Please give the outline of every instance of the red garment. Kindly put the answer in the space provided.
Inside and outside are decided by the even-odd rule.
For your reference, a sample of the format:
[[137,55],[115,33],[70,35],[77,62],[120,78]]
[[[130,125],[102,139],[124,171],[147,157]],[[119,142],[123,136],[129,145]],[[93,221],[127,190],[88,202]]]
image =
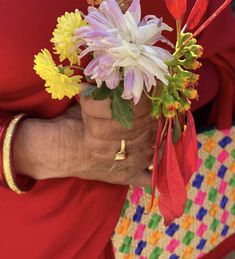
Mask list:
[[[127,187],[112,185],[98,182],[69,178],[38,181],[33,190],[23,195],[18,195],[8,190],[0,188],[0,227],[1,231],[0,244],[0,257],[10,259],[16,258],[35,259],[49,258],[64,259],[97,259],[112,258],[111,246],[109,240],[119,216],[126,193]],[[1,38],[0,47],[1,64],[0,85],[0,111],[25,112],[36,117],[50,118],[62,113],[70,105],[70,101],[66,98],[62,101],[51,100],[49,95],[44,90],[43,83],[33,71],[33,56],[43,48],[50,47],[49,40],[56,23],[56,18],[66,11],[71,11],[78,8],[85,12],[86,6],[86,0],[68,0],[46,1],[27,0],[23,1],[8,1],[0,0],[0,32]],[[230,97],[225,104],[227,117],[221,124],[225,126],[230,123],[231,113],[232,94],[234,90],[234,58],[235,35],[231,32],[235,25],[231,11],[227,10],[208,30],[201,35],[200,40],[205,49],[201,82],[199,86],[200,100],[194,107],[198,108],[218,95],[218,91],[222,86],[225,91],[228,87],[219,81],[226,74],[226,79],[230,80],[229,92],[224,92]],[[157,14],[164,17],[166,22],[174,26],[173,20],[168,13],[162,0],[156,1],[144,0],[142,3],[145,14]],[[222,92],[219,90],[220,96],[218,100],[222,105],[219,106],[219,119],[223,118],[221,114],[223,110],[223,103]],[[210,13],[218,4],[223,0],[212,0],[210,4]],[[191,0],[189,5],[196,1]]]
[[[92,181],[88,181],[72,178],[66,179],[54,179],[42,181],[38,181],[32,191],[22,195],[18,195],[9,190],[0,187],[0,258],[12,259],[16,258],[35,259],[68,259],[72,258],[79,259],[109,259],[113,257],[112,248],[109,241],[120,214],[127,191],[127,187],[108,184]],[[53,117],[63,112],[71,102],[67,99],[61,102],[50,99],[50,95],[45,92],[42,81],[33,70],[33,56],[45,47],[49,47],[49,40],[56,23],[56,19],[66,11],[71,11],[79,7],[85,12],[86,2],[82,0],[82,7],[77,0],[42,1],[28,0],[21,2],[0,0],[0,27],[1,43],[0,53],[1,57],[0,94],[0,110],[4,111],[21,112],[29,113],[34,116],[47,117]]]
[[[216,124],[218,128],[227,128],[231,126],[233,115],[235,111],[235,35],[234,31],[235,25],[235,17],[230,7],[227,7],[225,11],[216,18],[198,37],[198,43],[202,45],[204,49],[204,53],[201,61],[203,65],[199,71],[200,75],[200,81],[198,86],[199,96],[200,94],[199,101],[194,101],[192,104],[192,109],[196,110],[200,108],[204,105],[213,100],[213,109],[211,113],[211,123]],[[170,15],[164,3],[164,0],[153,1],[149,0],[145,0],[141,2],[145,13],[153,13],[160,17],[163,16],[163,21],[170,25],[173,28],[175,28],[175,23],[173,19]],[[223,0],[210,0],[207,12],[202,19],[204,20],[212,15],[215,10],[225,1]],[[188,0],[188,8],[184,19],[186,19],[196,0]],[[175,40],[175,33],[168,33],[167,36],[173,43]]]
[[[3,168],[3,144],[6,132],[6,130],[9,124],[13,118],[14,117],[10,114],[5,112],[1,112],[0,110],[0,168]],[[3,171],[2,173],[0,169],[0,186],[6,188],[8,188],[5,177],[4,178]]]
[[[216,248],[212,250],[206,255],[201,258],[203,259],[220,259],[224,258],[230,254],[232,252],[234,252],[235,246],[235,233],[233,234],[219,244]],[[232,258],[231,255],[227,258]]]

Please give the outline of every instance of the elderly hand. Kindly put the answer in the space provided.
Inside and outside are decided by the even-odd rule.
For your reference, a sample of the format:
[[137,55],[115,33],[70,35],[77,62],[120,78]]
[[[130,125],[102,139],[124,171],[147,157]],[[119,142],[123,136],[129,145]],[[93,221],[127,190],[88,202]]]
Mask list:
[[[103,181],[116,184],[146,186],[151,184],[151,174],[145,170],[152,162],[155,136],[155,123],[150,115],[150,102],[145,98],[143,98],[134,108],[136,116],[131,130],[125,129],[117,122],[112,120],[109,105],[109,100],[99,101],[88,99],[81,100],[81,107],[76,105],[60,116],[52,120],[30,119],[25,120],[17,133],[15,141],[13,153],[14,157],[14,165],[17,172],[25,174],[37,179],[42,179],[68,177],[78,177],[83,179]],[[123,138],[126,142],[126,150],[128,153],[128,159],[121,161],[114,161],[114,155],[120,148],[120,143]]]
[[[150,115],[150,101],[146,98],[142,98],[141,100],[134,108],[136,116],[133,125],[132,129],[129,130],[124,128],[117,122],[111,119],[110,103],[109,99],[102,101],[94,101],[90,99],[84,99],[81,103],[85,131],[84,141],[90,157],[91,163],[94,163],[92,168],[97,168],[99,172],[103,172],[99,174],[99,180],[113,183],[124,184],[130,184],[142,186],[150,185],[151,181],[151,174],[145,170],[152,162],[153,156],[153,151],[152,147],[155,142],[155,136],[156,132],[155,128],[156,122],[154,122]],[[121,161],[114,161],[114,155],[120,148],[120,144],[122,139],[126,140],[126,150],[128,153],[128,159]],[[88,167],[87,175],[91,175],[91,179],[97,179],[95,174],[94,176]]]

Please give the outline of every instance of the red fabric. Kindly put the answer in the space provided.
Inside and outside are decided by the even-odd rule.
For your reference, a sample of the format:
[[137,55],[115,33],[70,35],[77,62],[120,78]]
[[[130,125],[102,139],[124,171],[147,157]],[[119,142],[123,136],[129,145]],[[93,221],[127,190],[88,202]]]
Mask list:
[[[70,178],[71,179],[55,179],[43,181],[38,181],[33,190],[20,196],[8,190],[0,188],[0,209],[1,213],[0,227],[1,231],[0,244],[0,257],[12,259],[17,257],[28,259],[54,258],[59,259],[77,258],[82,259],[111,258],[112,254],[109,240],[119,216],[126,193],[127,187]],[[56,18],[66,11],[71,11],[78,7],[85,12],[86,0],[76,0],[38,1],[34,0],[16,1],[8,1],[0,0],[0,33],[1,37],[0,48],[1,61],[0,66],[0,111],[25,112],[35,117],[50,118],[62,113],[70,105],[70,101],[66,98],[62,101],[51,100],[49,95],[44,90],[43,83],[33,71],[33,56],[45,47],[50,47],[49,40],[56,23]],[[228,73],[231,79],[234,74],[234,35],[233,30],[235,23],[231,11],[227,10],[218,20],[211,25],[209,30],[201,35],[200,40],[205,49],[203,63],[205,67],[201,71],[201,82],[199,86],[200,102],[194,105],[194,109],[200,107],[218,95],[218,90],[224,82],[217,72],[222,68]],[[173,20],[166,9],[163,0],[155,1],[146,0],[141,2],[146,15],[153,13],[165,17],[168,23],[174,27]],[[214,0],[210,2],[208,13],[213,11],[222,0]],[[219,108],[222,115],[223,107],[219,99]],[[231,109],[227,108],[226,113],[231,115]],[[193,4],[194,0],[190,0],[189,7]],[[223,125],[231,122],[226,119]],[[234,81],[230,86],[234,89]],[[225,85],[223,89],[228,89]]]
[[211,251],[206,255],[201,258],[202,259],[221,259],[230,254],[230,252],[234,251],[235,247],[235,233],[227,238],[222,242],[214,249]]
[[[199,101],[194,101],[191,109],[196,110],[200,108],[204,105],[213,100],[213,110],[211,114],[211,123],[215,123],[220,128],[226,128],[231,126],[233,114],[233,110],[235,110],[235,35],[234,31],[235,25],[235,17],[230,7],[228,7],[224,12],[217,17],[217,19],[212,22],[207,29],[198,36],[198,42],[204,47],[204,53],[201,61],[203,65],[201,69],[199,69],[200,79],[198,87],[199,94],[200,96]],[[174,20],[171,16],[166,7],[163,0],[154,1],[146,0],[142,4],[143,10],[145,14],[149,13],[153,13],[163,17],[163,21],[169,24],[173,28],[175,29],[175,24]],[[202,21],[209,17],[225,0],[210,0],[209,2],[208,9]],[[185,16],[185,22],[187,18],[196,0],[188,0],[188,9]],[[167,33],[166,35],[173,43],[175,40],[175,33]]]
[[[208,58],[212,63],[215,67],[219,82],[219,90],[216,96],[214,104],[213,111],[211,114],[211,121],[216,122],[218,129],[228,128],[230,127],[234,118],[235,104],[235,35],[234,31],[235,21],[235,17],[230,7],[225,9],[223,13],[217,17],[217,19],[204,31],[200,37],[199,43],[204,47],[204,58]],[[221,0],[217,0],[210,4],[208,10],[208,17],[225,1]],[[211,42],[211,44],[207,44],[207,42]]]
[[209,0],[198,0],[195,4],[187,19],[186,24],[187,24],[187,28],[188,30],[192,30],[197,29],[198,25],[200,24],[202,19],[204,15],[206,10],[207,10],[209,2]]
[[[77,259],[97,258],[108,259],[112,258],[112,249],[109,241],[118,219],[127,191],[127,187],[107,184],[98,182],[70,178],[68,179],[55,179],[43,181],[38,181],[32,191],[22,195],[18,195],[9,190],[0,187],[0,227],[1,231],[0,242],[0,257],[11,259],[15,258],[36,259],[49,258],[64,259],[73,258]],[[0,111],[25,112],[36,117],[50,118],[62,113],[71,104],[67,98],[61,102],[50,99],[50,95],[45,92],[42,80],[33,72],[33,56],[45,47],[50,47],[49,40],[56,23],[56,19],[66,11],[72,11],[76,8],[80,8],[85,11],[86,1],[71,0],[45,1],[28,0],[21,2],[0,0],[0,33],[1,37],[0,50],[1,61],[0,66],[1,70],[0,81]]]
[[5,180],[5,178],[3,174],[3,169],[2,171],[3,165],[2,163],[3,159],[3,143],[6,130],[8,125],[12,118],[11,114],[5,112],[1,112],[0,110],[0,186],[5,187],[3,188],[8,188],[8,186]]

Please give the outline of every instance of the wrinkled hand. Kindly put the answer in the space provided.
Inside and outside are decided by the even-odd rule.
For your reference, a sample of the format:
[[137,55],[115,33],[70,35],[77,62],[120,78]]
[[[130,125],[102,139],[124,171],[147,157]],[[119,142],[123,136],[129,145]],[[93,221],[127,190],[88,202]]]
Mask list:
[[[147,98],[142,98],[140,103],[134,107],[136,117],[134,121],[132,129],[129,130],[124,128],[117,122],[111,119],[110,102],[108,99],[104,101],[94,101],[90,99],[85,99],[81,102],[82,114],[84,125],[84,146],[87,151],[88,157],[87,163],[83,163],[88,167],[85,170],[86,172],[84,177],[88,177],[92,179],[121,184],[130,184],[142,186],[150,185],[151,181],[151,174],[145,170],[152,162],[153,156],[153,146],[155,142],[156,129],[155,128],[156,122],[154,122],[150,115],[150,104]],[[121,161],[114,161],[114,155],[120,148],[120,143],[122,139],[126,140],[126,150],[128,153],[128,159]],[[94,172],[94,168],[97,172],[97,176]]]
[[[155,123],[150,115],[150,105],[147,99],[143,98],[139,104],[134,107],[136,117],[131,130],[125,129],[117,122],[112,120],[109,105],[109,100],[101,101],[94,101],[90,99],[85,99],[81,101],[81,107],[76,105],[60,116],[52,120],[27,119],[20,128],[17,133],[13,151],[14,159],[14,165],[17,171],[37,179],[59,178],[66,177],[77,177],[90,180],[95,180],[124,185],[130,184],[142,186],[150,185],[151,179],[151,175],[145,169],[152,163],[153,153],[153,148],[155,137]],[[126,139],[126,150],[128,153],[128,159],[123,161],[114,161],[114,155],[120,148],[121,139]]]

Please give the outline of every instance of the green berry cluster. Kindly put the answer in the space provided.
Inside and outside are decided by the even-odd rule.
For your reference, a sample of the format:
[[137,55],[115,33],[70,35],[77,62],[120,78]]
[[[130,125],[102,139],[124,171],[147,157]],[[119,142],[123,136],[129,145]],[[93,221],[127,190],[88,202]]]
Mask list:
[[202,46],[198,45],[196,39],[192,37],[192,33],[181,33],[177,41],[173,60],[167,62],[169,69],[169,74],[167,77],[168,81],[168,85],[161,83],[159,84],[153,93],[152,99],[152,116],[155,118],[159,118],[161,111],[166,118],[171,118],[175,116],[177,112],[183,113],[190,109],[191,104],[190,100],[198,98],[198,91],[194,88],[198,85],[199,75],[192,72],[192,70],[198,69],[202,64],[197,60],[202,56],[203,50]]

